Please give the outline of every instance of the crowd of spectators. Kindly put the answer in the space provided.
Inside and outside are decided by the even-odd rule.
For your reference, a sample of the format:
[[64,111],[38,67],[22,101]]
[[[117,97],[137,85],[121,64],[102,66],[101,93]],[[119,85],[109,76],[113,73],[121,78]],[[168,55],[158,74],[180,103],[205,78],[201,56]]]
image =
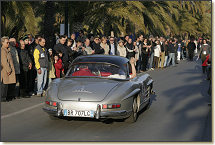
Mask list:
[[[195,54],[199,51],[203,63],[207,59],[206,55],[210,54],[208,40],[200,38],[196,39],[192,38],[189,40],[184,40],[175,38],[155,37],[151,36],[147,37],[140,35],[135,38],[131,37],[128,35],[122,38],[99,36],[93,36],[87,37],[81,30],[77,38],[74,32],[70,37],[63,35],[56,37],[56,43],[53,48],[45,48],[46,40],[42,36],[38,35],[34,37],[30,34],[23,37],[17,42],[15,38],[9,38],[5,36],[1,38],[1,88],[2,92],[1,95],[2,101],[10,101],[14,99],[22,97],[43,96],[44,91],[53,79],[64,77],[68,70],[69,66],[75,58],[81,55],[91,55],[96,54],[111,55],[115,55],[134,60],[137,73],[157,69],[164,69],[170,66],[174,66],[182,60],[187,59],[192,61]],[[206,68],[202,66],[204,73]]]

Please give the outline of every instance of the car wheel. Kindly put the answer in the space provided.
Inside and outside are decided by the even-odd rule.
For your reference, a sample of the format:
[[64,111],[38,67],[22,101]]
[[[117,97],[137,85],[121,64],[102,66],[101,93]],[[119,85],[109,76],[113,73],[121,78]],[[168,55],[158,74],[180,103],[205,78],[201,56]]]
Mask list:
[[127,122],[132,123],[136,122],[137,118],[138,110],[137,102],[137,98],[134,98],[133,101],[132,108],[132,112],[130,116],[131,117],[129,117],[124,121]]

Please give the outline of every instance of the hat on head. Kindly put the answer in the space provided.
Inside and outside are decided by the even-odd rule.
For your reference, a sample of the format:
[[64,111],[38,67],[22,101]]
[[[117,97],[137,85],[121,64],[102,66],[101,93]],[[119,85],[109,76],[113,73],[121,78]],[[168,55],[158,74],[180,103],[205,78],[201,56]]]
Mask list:
[[51,48],[47,50],[49,51],[49,52],[53,50]]

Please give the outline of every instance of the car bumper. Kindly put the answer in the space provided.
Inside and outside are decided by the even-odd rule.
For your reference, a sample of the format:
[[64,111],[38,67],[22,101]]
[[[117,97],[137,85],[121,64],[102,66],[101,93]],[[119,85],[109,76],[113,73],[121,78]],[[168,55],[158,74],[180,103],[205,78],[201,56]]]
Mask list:
[[[99,111],[99,110],[98,108],[95,112],[94,117],[92,118],[101,119],[109,118],[116,119],[121,119],[129,117],[131,113],[131,111],[124,110],[110,111]],[[43,110],[50,115],[57,116],[63,116],[63,110],[56,109],[48,107],[43,107]]]

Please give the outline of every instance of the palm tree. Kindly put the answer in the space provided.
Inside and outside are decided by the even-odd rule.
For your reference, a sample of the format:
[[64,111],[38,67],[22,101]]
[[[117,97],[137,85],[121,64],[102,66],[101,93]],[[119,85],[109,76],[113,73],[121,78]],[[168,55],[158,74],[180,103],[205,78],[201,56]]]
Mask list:
[[2,2],[1,19],[1,26],[2,35],[6,35],[11,37],[15,37],[17,38],[24,35],[26,33],[30,33],[34,35],[37,33],[38,27],[38,21],[39,23],[40,19],[36,18],[34,14],[34,12],[30,3],[28,2],[9,1],[4,1]]

